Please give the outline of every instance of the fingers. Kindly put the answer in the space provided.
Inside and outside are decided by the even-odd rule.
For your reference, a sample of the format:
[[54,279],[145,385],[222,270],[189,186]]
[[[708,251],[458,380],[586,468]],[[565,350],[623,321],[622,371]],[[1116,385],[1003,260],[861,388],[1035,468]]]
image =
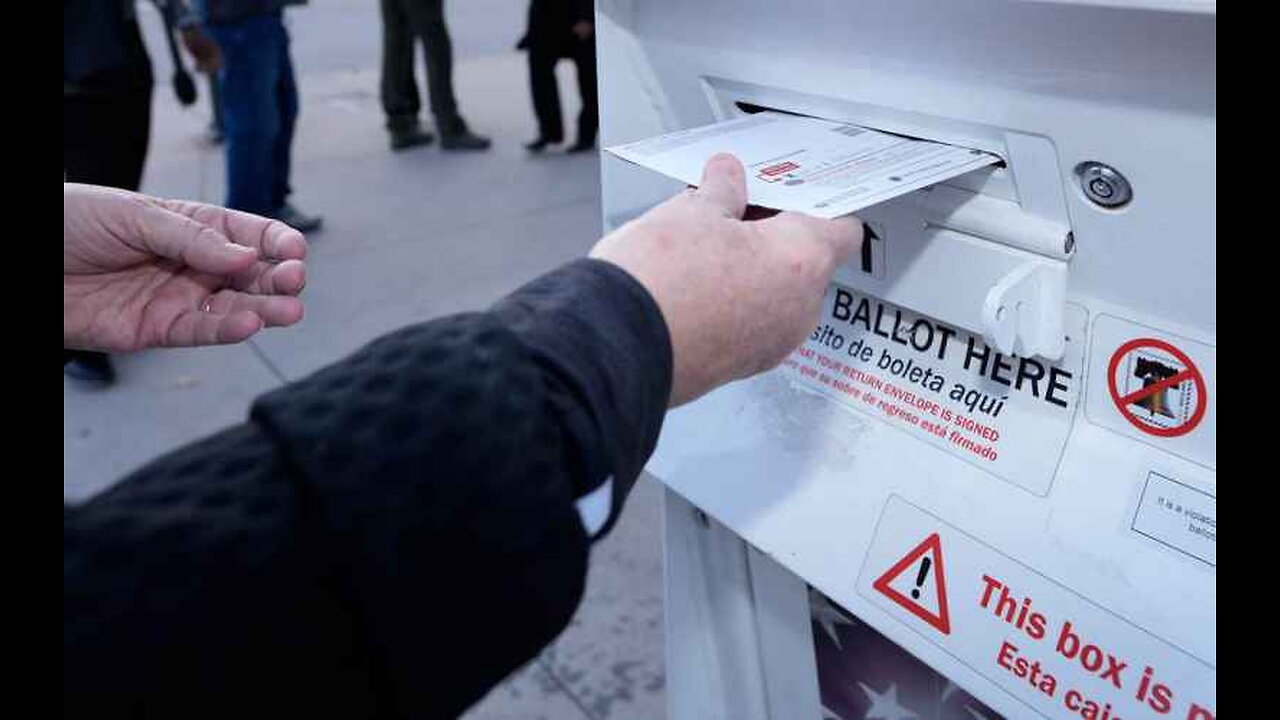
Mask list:
[[829,220],[793,212],[784,212],[755,224],[766,234],[784,238],[789,242],[794,240],[797,235],[812,237],[831,253],[832,267],[839,266],[862,247],[864,232],[862,221],[851,215]]
[[172,211],[214,228],[219,231],[235,244],[255,249],[264,259],[280,261],[293,259],[300,260],[306,258],[307,248],[304,236],[297,230],[281,222],[253,214],[205,204],[186,201],[162,200],[163,205]]
[[285,327],[295,324],[303,318],[303,302],[295,297],[279,295],[272,296],[256,295],[229,290],[223,290],[207,298],[200,309],[208,314],[230,316],[240,312],[251,312],[260,318],[264,327]]
[[230,278],[230,285],[239,290],[270,295],[297,295],[305,284],[305,265],[302,261],[307,251],[305,240],[299,232],[283,223],[247,213],[186,201],[159,200],[149,204],[139,216],[138,241],[151,253],[183,263],[198,273]]
[[137,216],[135,232],[126,234],[120,239],[131,245],[141,244],[141,249],[160,257],[180,262],[198,271],[225,275],[238,273],[252,266],[258,255],[256,250],[230,241],[227,236],[206,224],[157,204],[148,203]]
[[177,316],[169,326],[160,344],[170,347],[182,347],[237,343],[246,340],[263,327],[263,320],[257,313],[246,310],[237,311],[229,315],[207,312],[196,309],[184,312]]
[[704,167],[701,182],[694,194],[712,204],[727,217],[738,219],[742,217],[746,207],[747,196],[743,166],[737,158],[727,153],[718,153],[710,158]]
[[205,299],[199,306],[179,313],[167,327],[159,344],[169,347],[180,347],[238,343],[247,339],[265,327],[283,327],[295,324],[303,318],[303,304],[298,298],[286,296],[261,296],[225,290]]
[[301,260],[287,260],[278,264],[259,262],[247,270],[234,277],[229,286],[240,291],[262,295],[299,295],[306,283],[306,266]]

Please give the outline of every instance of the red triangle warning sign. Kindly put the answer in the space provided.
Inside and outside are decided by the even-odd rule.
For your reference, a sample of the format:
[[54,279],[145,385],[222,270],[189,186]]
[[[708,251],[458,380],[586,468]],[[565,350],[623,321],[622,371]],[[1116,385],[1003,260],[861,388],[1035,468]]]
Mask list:
[[939,534],[934,533],[918,545],[874,582],[874,588],[945,635],[950,634],[950,623],[942,552]]

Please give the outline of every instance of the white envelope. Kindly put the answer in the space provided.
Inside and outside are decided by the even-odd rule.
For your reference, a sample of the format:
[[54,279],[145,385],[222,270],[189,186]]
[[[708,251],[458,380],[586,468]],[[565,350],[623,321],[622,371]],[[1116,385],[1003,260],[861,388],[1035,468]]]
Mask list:
[[807,117],[767,111],[605,149],[618,157],[692,185],[699,184],[704,163],[717,152],[730,152],[745,166],[749,204],[768,208],[801,212],[823,218],[838,217],[1000,161],[999,157],[983,151],[905,137],[847,124]]

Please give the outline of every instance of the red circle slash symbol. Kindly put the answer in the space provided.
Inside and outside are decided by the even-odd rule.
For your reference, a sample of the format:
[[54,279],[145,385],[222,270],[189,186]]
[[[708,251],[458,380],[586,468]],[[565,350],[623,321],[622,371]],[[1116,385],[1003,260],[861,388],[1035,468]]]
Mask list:
[[[1124,343],[1111,357],[1108,370],[1108,382],[1110,394],[1119,412],[1133,425],[1143,432],[1160,437],[1176,437],[1191,432],[1204,417],[1208,402],[1207,387],[1200,371],[1186,354],[1170,343],[1152,338],[1139,338]],[[1139,379],[1143,384],[1138,388],[1121,390],[1123,380]],[[1177,391],[1179,402],[1171,403],[1168,399],[1170,391]]]

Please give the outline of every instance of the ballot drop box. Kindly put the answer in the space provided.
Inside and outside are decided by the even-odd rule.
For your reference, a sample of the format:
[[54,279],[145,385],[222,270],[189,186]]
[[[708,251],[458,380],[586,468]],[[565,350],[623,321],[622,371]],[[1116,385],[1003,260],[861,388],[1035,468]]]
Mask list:
[[[1213,2],[1145,1],[598,0],[596,15],[603,145],[612,146],[767,112],[807,117],[986,153],[991,164],[860,209],[869,232],[861,253],[837,271],[813,334],[780,368],[731,384],[669,414],[648,471],[666,487],[664,531],[668,713],[672,719],[968,718],[1206,719],[1216,714],[1216,10]],[[679,181],[602,152],[603,217],[614,229],[685,186]],[[749,175],[784,181],[805,170],[777,157],[742,157]]]

